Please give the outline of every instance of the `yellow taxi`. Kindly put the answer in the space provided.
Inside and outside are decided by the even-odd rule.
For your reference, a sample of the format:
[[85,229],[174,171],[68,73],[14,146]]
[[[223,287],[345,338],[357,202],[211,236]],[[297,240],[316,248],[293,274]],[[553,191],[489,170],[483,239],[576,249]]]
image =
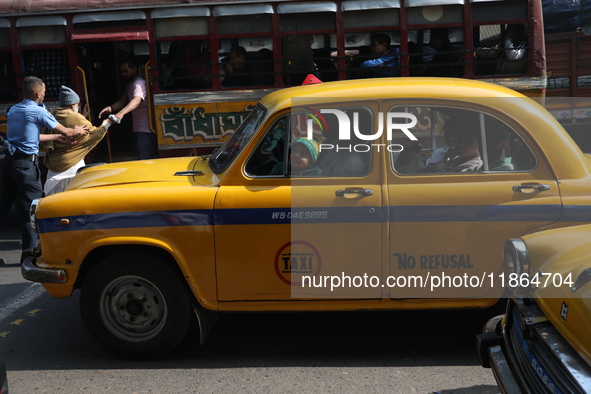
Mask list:
[[[542,231],[507,241],[504,254],[505,272],[508,279],[507,287],[513,291],[514,296],[509,302],[506,315],[493,318],[485,325],[484,332],[477,337],[478,351],[483,366],[492,368],[502,392],[513,393],[525,392],[544,393],[591,393],[591,263],[589,259],[591,252],[591,224]],[[581,208],[577,206],[578,215],[586,215]]]
[[542,106],[512,90],[487,83],[460,79],[412,78],[383,78],[314,84],[276,91],[263,98],[229,140],[211,156],[178,158],[107,164],[86,168],[74,178],[66,191],[34,202],[31,215],[40,236],[40,251],[23,262],[23,277],[40,282],[54,298],[70,297],[74,289],[80,289],[82,319],[93,336],[113,351],[129,354],[162,354],[174,348],[185,337],[196,314],[203,340],[218,312],[389,310],[401,309],[482,308],[494,305],[504,291],[501,253],[505,240],[543,229],[571,225],[586,219],[565,209],[589,207],[590,161],[554,118]]

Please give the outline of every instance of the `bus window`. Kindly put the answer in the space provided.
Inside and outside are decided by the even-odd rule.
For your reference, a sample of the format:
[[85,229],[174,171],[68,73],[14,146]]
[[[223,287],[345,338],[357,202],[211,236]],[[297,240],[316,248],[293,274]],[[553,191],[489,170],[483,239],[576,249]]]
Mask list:
[[216,16],[218,34],[220,38],[218,42],[218,52],[221,65],[222,78],[221,85],[225,88],[234,88],[258,86],[270,86],[274,85],[273,58],[272,15],[273,9],[270,5],[262,4],[258,5],[243,5],[219,6],[214,9],[214,16]]
[[464,1],[450,0],[427,1],[423,0],[407,0],[405,5],[409,30],[408,35],[408,53],[409,75],[416,76],[460,77],[464,75],[464,66],[463,7]]
[[399,4],[396,2],[389,2],[385,4],[381,2],[370,3],[362,1],[344,1],[342,5],[345,31],[348,32],[355,30],[363,30],[373,28],[399,26]]
[[211,70],[211,58],[208,41],[204,40],[177,40],[173,41],[161,42],[157,43],[159,66],[159,84],[160,90],[206,89],[212,87]]
[[[374,2],[369,2],[354,0],[349,0],[342,3],[345,34],[345,47],[344,56],[348,79],[374,76],[373,72],[361,68],[362,63],[377,56],[372,49],[372,37],[382,33],[386,34],[390,39],[390,47],[399,52],[400,40],[400,35],[398,30],[392,30],[392,27],[398,29],[400,16],[400,1]],[[399,60],[399,55],[395,65],[396,70],[392,70],[394,75],[400,75]],[[378,74],[377,76],[387,76]]]
[[289,35],[283,39],[283,72],[284,70],[283,80],[286,85],[300,85],[308,74],[316,74],[316,66],[314,62],[314,56],[312,50],[312,45],[315,40],[313,35]]
[[338,79],[338,75],[337,64],[335,60],[331,55],[337,51],[337,39],[336,34],[315,34],[313,43],[312,44],[312,48],[317,75],[321,80],[326,82],[330,81],[334,81]]
[[70,85],[71,79],[70,70],[67,51],[65,47],[66,39],[66,18],[59,16],[45,16],[43,17],[24,17],[18,19],[16,25],[18,29],[22,58],[26,75],[36,76],[44,80],[46,87],[46,100],[58,99],[60,85]]
[[455,5],[459,2],[446,0],[440,1],[433,1],[432,4],[441,4],[439,5],[433,5],[419,6],[426,2],[419,0],[407,0],[405,4],[407,15],[408,25],[442,24],[451,24],[449,23],[461,24],[463,19],[463,10],[461,5]]
[[13,101],[18,98],[16,84],[16,80],[13,63],[10,41],[9,28],[10,25],[7,19],[0,19],[0,102]]
[[12,61],[12,53],[9,51],[0,51],[0,97],[1,97],[0,101],[4,102],[7,101],[14,101],[18,98],[17,94],[16,81],[15,74]]
[[500,25],[482,25],[474,29],[475,65],[474,75],[520,74],[527,73],[527,25],[523,23]]
[[191,89],[204,89],[212,87],[211,72],[211,57],[208,38],[209,32],[209,21],[210,11],[208,7],[197,6],[191,7],[155,9],[150,15],[154,21],[154,34],[157,41],[158,86],[161,91]]
[[[287,51],[293,53],[294,42],[302,49],[307,45],[308,40],[312,41],[311,46],[316,73],[322,81],[332,81],[338,79],[337,67],[330,53],[336,51],[337,41],[335,32],[336,28],[336,17],[337,5],[333,2],[325,2],[301,3],[291,3],[287,2],[279,5],[277,9],[280,19],[280,27],[285,57]],[[284,63],[284,83],[290,85],[299,85],[312,66],[308,59],[309,53],[306,48],[306,52],[302,52],[302,58],[298,62],[292,54]],[[313,41],[308,37],[314,36]]]
[[[474,63],[474,75],[525,74],[527,70],[528,24],[527,0],[515,0],[498,2],[480,1],[472,3],[472,17],[474,25],[473,31]],[[498,20],[506,20],[511,19],[512,24],[499,24]]]
[[280,24],[282,32],[298,32],[320,30],[328,30],[332,31],[336,30],[336,21],[335,14],[337,10],[336,4],[332,2],[319,2],[317,3],[283,3],[278,6],[278,12],[280,15]]
[[61,85],[71,85],[71,78],[67,52],[65,48],[47,48],[49,49],[27,50],[22,51],[22,56],[26,75],[39,77],[45,82],[46,88],[46,99],[57,99]]
[[[369,41],[369,45],[358,46],[356,50],[347,49],[345,53],[348,57],[349,78],[391,77],[400,76],[400,49],[399,38],[397,32],[377,32],[368,37],[368,33],[358,33],[354,39],[360,41],[364,44]],[[354,41],[351,37],[349,41]]]
[[413,30],[408,32],[408,37],[410,76],[460,77],[464,74],[463,61],[464,46],[463,45],[463,28],[449,28],[442,27],[438,28]]
[[249,39],[234,39],[220,40],[219,46],[222,66],[222,87],[229,88],[261,86],[271,86],[274,82],[272,50],[272,37],[253,37]]
[[494,21],[507,20],[507,19],[516,20],[521,20],[526,21],[528,18],[528,0],[505,0],[503,1],[476,1],[472,3],[472,18],[475,25],[483,24],[488,22],[489,24]]

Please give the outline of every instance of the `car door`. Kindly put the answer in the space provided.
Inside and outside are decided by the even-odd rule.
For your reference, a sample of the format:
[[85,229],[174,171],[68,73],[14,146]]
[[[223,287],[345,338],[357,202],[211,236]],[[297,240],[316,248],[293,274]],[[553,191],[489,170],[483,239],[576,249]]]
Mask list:
[[[560,218],[561,206],[558,185],[549,166],[535,144],[517,123],[492,108],[480,108],[476,105],[464,103],[425,101],[409,105],[389,104],[388,111],[404,111],[416,114],[418,118],[417,126],[411,130],[422,144],[420,148],[392,155],[387,173],[388,189],[390,252],[389,275],[403,278],[404,282],[390,288],[390,298],[452,298],[497,297],[502,291],[499,278],[501,268],[503,245],[507,238],[518,237],[534,228],[555,222]],[[462,151],[468,138],[459,136],[471,133],[474,144],[478,146],[477,157],[456,158],[456,167],[445,167],[454,161],[454,154]],[[443,143],[443,132],[449,133],[453,123],[459,124],[453,150]],[[441,166],[427,164],[429,158],[439,156],[446,158]],[[414,154],[416,161],[408,160]]]
[[[309,298],[382,298],[382,287],[375,283],[383,277],[384,269],[381,172],[379,158],[371,154],[362,155],[365,167],[358,173],[328,172],[311,175],[299,175],[292,171],[289,160],[292,143],[299,137],[305,135],[306,119],[317,116],[306,112],[286,112],[272,118],[261,132],[261,137],[251,151],[224,180],[217,195],[215,206],[215,228],[218,295],[219,301],[273,301]],[[318,124],[314,132],[320,143],[326,138],[326,126]],[[372,120],[375,105],[363,109]],[[318,163],[324,153],[319,152]]]

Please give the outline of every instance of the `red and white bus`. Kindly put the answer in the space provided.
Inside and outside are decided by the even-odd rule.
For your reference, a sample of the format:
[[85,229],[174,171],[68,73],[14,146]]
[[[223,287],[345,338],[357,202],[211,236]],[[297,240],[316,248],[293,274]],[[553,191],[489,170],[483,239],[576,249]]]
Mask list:
[[[296,64],[313,64],[312,72],[323,81],[368,77],[358,65],[370,57],[371,36],[378,33],[385,33],[400,54],[396,75],[417,76],[429,74],[434,51],[429,45],[431,32],[435,29],[444,30],[449,38],[448,51],[455,56],[452,74],[443,76],[484,79],[516,89],[530,96],[543,96],[546,86],[546,64],[541,0],[392,0],[274,1],[260,2],[244,1],[110,0],[106,2],[94,0],[44,0],[26,1],[0,0],[0,132],[5,119],[5,109],[20,99],[19,87],[24,76],[35,75],[44,79],[48,88],[46,103],[49,107],[57,105],[57,89],[61,83],[74,88],[91,108],[94,122],[101,108],[118,100],[124,88],[118,65],[123,58],[133,56],[142,64],[149,88],[151,127],[158,137],[161,156],[205,153],[225,141],[262,96],[269,91],[298,83]],[[501,44],[509,26],[520,26],[523,30],[522,57],[518,68],[501,69],[502,56],[489,54]],[[224,71],[231,48],[244,47],[250,83],[233,87]],[[108,160],[124,158],[133,151],[130,127],[124,123],[112,128],[106,145],[110,145]],[[304,42],[308,55],[294,56],[286,51],[292,41]]]

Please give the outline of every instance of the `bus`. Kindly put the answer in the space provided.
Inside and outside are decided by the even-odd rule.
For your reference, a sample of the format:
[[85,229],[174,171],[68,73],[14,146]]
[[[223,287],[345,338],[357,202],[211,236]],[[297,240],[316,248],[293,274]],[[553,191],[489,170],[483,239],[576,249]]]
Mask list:
[[[125,86],[119,72],[119,63],[132,55],[141,65],[148,86],[151,129],[157,134],[160,157],[209,153],[228,138],[261,97],[274,90],[302,83],[302,75],[313,74],[323,82],[370,77],[361,64],[371,58],[372,35],[385,34],[399,55],[394,75],[418,77],[428,75],[482,79],[515,89],[529,96],[543,96],[546,88],[546,68],[541,0],[394,0],[268,1],[264,2],[243,1],[111,0],[107,2],[92,0],[39,0],[22,2],[0,0],[0,131],[5,130],[5,110],[21,98],[19,88],[24,76],[40,76],[47,84],[46,106],[57,107],[59,85],[66,85],[77,91],[95,124],[100,110],[120,98]],[[119,125],[113,126],[99,148],[98,158],[102,161],[125,160],[134,153],[129,116]],[[521,28],[520,49],[523,55],[514,67],[504,68],[503,42],[512,25]],[[447,37],[445,70],[433,66],[438,53],[431,44],[436,32]],[[231,80],[228,69],[233,56],[243,56],[247,69],[240,83]]]
[[588,131],[591,124],[591,1],[572,2],[565,0],[554,1],[544,0],[543,5],[546,50],[547,54],[547,73],[548,81],[546,95],[546,107],[563,126],[584,152],[591,153],[591,136]]

